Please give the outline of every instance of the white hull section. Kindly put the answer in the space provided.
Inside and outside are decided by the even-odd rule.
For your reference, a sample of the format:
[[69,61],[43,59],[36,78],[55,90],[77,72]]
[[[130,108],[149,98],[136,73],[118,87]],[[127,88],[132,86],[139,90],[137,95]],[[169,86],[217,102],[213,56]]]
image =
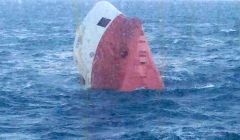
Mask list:
[[109,26],[115,18],[121,14],[121,12],[114,7],[114,6],[109,3],[105,1],[99,1],[87,15],[78,29],[76,33],[76,36],[74,44],[74,57],[77,63],[79,72],[84,79],[86,88],[90,88],[91,86],[91,76],[92,72],[93,62],[96,52],[96,50],[101,39],[103,35]]

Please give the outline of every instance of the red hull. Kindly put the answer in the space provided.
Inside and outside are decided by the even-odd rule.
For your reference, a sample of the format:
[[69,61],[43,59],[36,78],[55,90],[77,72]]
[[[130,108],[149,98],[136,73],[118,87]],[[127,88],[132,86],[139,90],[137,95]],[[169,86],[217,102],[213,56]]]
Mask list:
[[150,89],[154,89],[158,90],[164,88],[164,85],[160,75],[155,65],[149,48],[148,43],[144,35],[141,22],[137,18],[129,19],[122,15],[121,15],[116,18],[108,28],[101,39],[97,49],[93,63],[92,75],[91,82],[92,88],[97,89],[111,89],[123,91],[132,91],[141,88]]

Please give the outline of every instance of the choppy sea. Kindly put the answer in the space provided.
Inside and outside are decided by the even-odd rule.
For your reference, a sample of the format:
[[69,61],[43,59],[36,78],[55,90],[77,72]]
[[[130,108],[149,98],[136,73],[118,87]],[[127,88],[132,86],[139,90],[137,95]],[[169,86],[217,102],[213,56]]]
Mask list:
[[76,0],[0,0],[0,139],[14,140],[63,139],[70,140],[79,139],[102,140],[106,139],[111,140],[132,140],[138,139],[153,140],[157,139],[174,140],[186,139],[235,140],[240,140],[240,1],[228,0],[202,1],[172,0],[168,1],[146,0],[138,1],[116,0],[112,3],[128,16],[139,17],[143,22],[144,28],[156,63],[163,76],[167,88],[162,91],[141,90],[126,94],[114,91],[94,90],[86,90],[79,83],[80,79],[73,58],[73,43],[77,24],[79,23],[96,1]]

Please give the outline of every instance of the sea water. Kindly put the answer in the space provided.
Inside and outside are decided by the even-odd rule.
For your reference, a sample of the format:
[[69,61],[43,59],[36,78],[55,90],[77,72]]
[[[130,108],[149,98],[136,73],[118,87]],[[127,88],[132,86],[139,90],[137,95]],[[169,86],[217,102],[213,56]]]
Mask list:
[[73,58],[73,45],[76,27],[93,5],[95,1],[35,0],[0,0],[0,139],[94,139],[144,139],[148,140],[159,139],[240,139],[240,1],[185,1],[132,1],[116,0],[112,3],[129,17],[139,17],[142,21],[156,64],[163,77],[166,87],[163,91],[142,90],[129,93],[123,93],[114,91],[96,90],[86,90],[79,83],[80,79]]

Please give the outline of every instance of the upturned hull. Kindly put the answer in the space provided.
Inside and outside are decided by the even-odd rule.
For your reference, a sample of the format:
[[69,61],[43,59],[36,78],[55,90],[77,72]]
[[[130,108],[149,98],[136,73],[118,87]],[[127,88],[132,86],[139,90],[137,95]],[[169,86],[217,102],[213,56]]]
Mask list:
[[164,84],[160,74],[154,63],[150,48],[149,49],[148,43],[143,31],[142,24],[139,19],[135,18],[129,19],[108,2],[98,2],[84,20],[78,32],[75,40],[74,53],[75,59],[77,62],[79,71],[87,88],[100,89],[110,89],[122,91],[132,91],[138,89],[148,89],[159,90],[164,88]]

